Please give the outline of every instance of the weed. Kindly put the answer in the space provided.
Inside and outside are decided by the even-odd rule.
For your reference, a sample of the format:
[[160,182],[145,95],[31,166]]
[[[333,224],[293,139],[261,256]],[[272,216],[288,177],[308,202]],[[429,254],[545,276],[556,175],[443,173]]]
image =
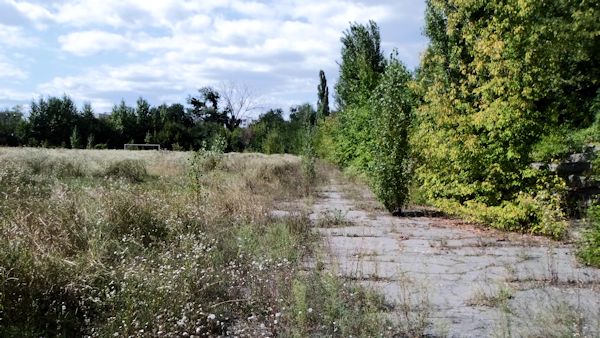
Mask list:
[[487,291],[481,288],[477,289],[473,295],[466,301],[467,305],[472,306],[479,306],[494,307],[507,306],[508,300],[512,299],[514,291],[506,284],[501,284],[494,290],[489,290]]
[[[187,160],[195,154],[179,152],[139,152],[96,150],[1,149],[0,159],[0,336],[176,336],[275,335],[288,336],[293,334],[374,336],[382,331],[382,321],[377,315],[380,299],[364,290],[352,288],[338,278],[319,271],[306,273],[301,264],[313,249],[317,238],[305,213],[294,211],[291,217],[273,219],[270,215],[275,202],[303,196],[301,160],[297,157],[274,155],[205,153],[195,160]],[[190,185],[190,166],[201,169],[201,201]],[[297,309],[304,309],[305,319],[296,315]],[[304,293],[306,306],[300,302]]]
[[321,228],[329,228],[350,226],[354,224],[347,219],[341,210],[336,210],[332,211],[327,211],[326,213],[320,214],[320,217],[315,221],[315,226]]
[[398,325],[400,332],[399,336],[414,337],[421,337],[425,336],[425,331],[429,325],[429,321],[431,306],[428,296],[428,291],[426,285],[410,278],[405,273],[401,273],[399,280],[400,289],[398,303],[395,308],[398,318]]
[[144,162],[140,160],[132,159],[125,159],[109,164],[104,173],[105,176],[114,178],[123,179],[133,183],[139,183],[144,181],[147,179],[148,175]]

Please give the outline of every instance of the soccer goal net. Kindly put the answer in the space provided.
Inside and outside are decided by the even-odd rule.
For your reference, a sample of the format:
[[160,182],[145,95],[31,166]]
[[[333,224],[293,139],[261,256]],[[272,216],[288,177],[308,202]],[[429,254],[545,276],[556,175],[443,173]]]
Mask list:
[[124,144],[124,150],[138,150],[155,149],[159,150],[161,149],[160,144]]

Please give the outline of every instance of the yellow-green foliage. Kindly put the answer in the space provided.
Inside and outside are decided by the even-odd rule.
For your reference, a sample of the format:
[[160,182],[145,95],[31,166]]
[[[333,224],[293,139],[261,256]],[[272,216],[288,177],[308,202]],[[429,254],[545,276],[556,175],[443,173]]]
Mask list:
[[593,266],[600,267],[600,206],[597,205],[590,208],[588,212],[589,225],[585,230],[582,238],[579,244],[580,246],[578,253],[578,256],[583,263]]
[[351,106],[340,112],[335,116],[338,120],[338,128],[335,132],[334,137],[336,145],[334,155],[335,162],[343,167],[352,167],[362,172],[368,172],[372,167],[374,154],[371,152],[375,136],[373,132],[373,121],[372,110],[366,105],[358,107]]
[[335,163],[336,145],[335,136],[337,131],[339,127],[339,119],[334,115],[330,115],[318,121],[317,135],[315,135],[315,140],[316,152],[319,158],[325,159],[330,162]]
[[[530,217],[529,224],[525,215],[531,213],[531,204],[522,198],[522,193],[533,196],[544,194],[529,171],[533,147],[541,137],[563,125],[572,128],[585,128],[594,121],[593,104],[598,88],[597,80],[600,70],[594,56],[597,45],[598,20],[599,8],[588,2],[549,1],[483,2],[460,0],[428,0],[425,31],[432,41],[424,55],[418,77],[422,101],[417,111],[417,128],[412,141],[419,158],[416,175],[424,194],[430,201],[449,200],[465,209],[506,210],[515,220],[510,219],[498,212],[485,218],[505,228],[525,227],[534,232],[548,233],[543,216]],[[548,208],[552,211],[560,206],[549,201]],[[553,186],[543,188],[553,192]],[[516,211],[511,205],[520,206]]]
[[568,225],[561,209],[565,186],[564,182],[556,177],[550,180],[540,177],[536,186],[529,193],[521,192],[514,199],[504,201],[497,205],[490,205],[475,199],[469,200],[462,203],[452,199],[433,199],[433,204],[448,214],[460,216],[468,220],[485,224],[503,230],[543,235],[559,239],[564,235]]

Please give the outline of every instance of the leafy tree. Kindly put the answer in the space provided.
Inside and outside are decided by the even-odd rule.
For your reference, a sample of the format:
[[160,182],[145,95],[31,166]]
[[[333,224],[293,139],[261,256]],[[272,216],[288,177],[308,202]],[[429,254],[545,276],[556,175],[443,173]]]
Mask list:
[[[537,210],[552,210],[557,207],[549,204],[551,199],[539,196],[554,196],[543,191],[554,191],[529,169],[533,145],[543,136],[561,126],[586,127],[593,122],[592,101],[598,90],[598,53],[600,45],[597,35],[600,25],[596,19],[600,13],[598,7],[587,1],[523,1],[477,2],[467,1],[429,0],[426,18],[426,31],[432,43],[423,57],[419,79],[423,102],[418,111],[419,126],[414,139],[415,145],[420,151],[420,164],[417,171],[421,186],[429,199],[455,201],[464,205],[482,205],[508,208],[509,203],[520,203],[527,200],[535,200]],[[539,225],[539,232],[547,231],[544,213],[540,211],[527,218],[522,217],[518,226],[531,227]],[[519,208],[530,208],[523,203]]]
[[20,137],[20,132],[19,130],[25,122],[21,108],[22,107],[17,106],[9,110],[1,111],[0,114],[0,145],[17,146],[21,142]]
[[351,24],[350,28],[344,32],[341,42],[342,43],[339,79],[336,85],[336,98],[338,106],[342,110],[349,106],[359,106],[365,104],[378,83],[380,75],[384,72],[386,64],[385,59],[381,50],[381,41],[379,29],[377,25],[374,21],[369,21],[368,25],[363,25],[356,23]]
[[598,78],[597,60],[593,56],[598,49],[598,41],[592,36],[598,27],[597,21],[590,21],[590,15],[599,11],[586,2],[575,3],[568,1],[537,2],[533,1],[481,3],[477,2],[429,0],[426,21],[431,44],[423,59],[422,87],[424,91],[424,103],[420,110],[420,131],[415,139],[423,151],[423,183],[431,197],[447,197],[464,201],[475,199],[494,204],[511,198],[531,182],[526,178],[532,145],[547,131],[560,124],[589,125],[592,119],[583,102],[591,102],[599,84],[590,77]]
[[336,114],[337,123],[336,124],[337,129],[332,131],[334,132],[335,151],[332,157],[336,163],[344,167],[350,167],[352,169],[364,174],[371,172],[374,159],[372,150],[375,135],[373,130],[374,126],[373,122],[374,120],[373,111],[370,106],[365,104],[360,106],[350,106],[341,111]]
[[[186,149],[193,147],[192,130],[194,123],[190,113],[188,113],[183,105],[179,104],[170,104],[172,105],[161,104],[157,109],[158,118],[159,122],[155,129],[153,139],[164,147],[169,148],[174,144],[178,143],[178,146]],[[155,115],[154,111],[151,115]]]
[[[95,115],[92,107],[90,103],[86,102],[83,106],[81,110],[80,116],[78,120],[77,128],[81,140],[87,140],[91,137],[89,136],[97,133],[98,121]],[[92,140],[94,138],[92,135]]]
[[410,165],[409,131],[413,119],[414,97],[408,86],[412,78],[410,74],[405,67],[399,60],[392,58],[372,98],[374,114],[374,137],[373,147],[374,161],[373,170],[370,174],[375,193],[389,211],[400,212],[408,197],[408,187],[410,180]]
[[48,100],[41,98],[37,101],[32,101],[29,119],[30,129],[30,137],[42,144],[46,144],[52,146],[64,146],[68,144],[72,132],[72,128],[77,125],[78,119],[78,112],[74,102],[65,94],[62,98],[54,97],[49,97]]
[[118,105],[114,105],[110,116],[110,120],[112,127],[117,133],[112,140],[117,146],[134,140],[137,128],[137,119],[134,108],[127,106],[124,100],[122,100]]
[[287,129],[288,141],[289,146],[286,152],[297,154],[303,153],[306,142],[306,137],[307,127],[312,127],[310,138],[313,142],[318,129],[314,128],[317,124],[317,114],[312,105],[308,103],[290,107],[290,121]]
[[211,87],[204,87],[199,89],[200,97],[188,97],[188,103],[192,105],[191,112],[198,120],[220,124],[224,125],[227,119],[225,112],[219,109],[219,101],[221,97],[217,90]]
[[[338,164],[350,168],[368,176],[372,171],[374,162],[374,119],[377,112],[372,109],[371,98],[386,67],[387,62],[381,50],[381,40],[378,26],[375,22],[369,21],[368,25],[353,23],[344,33],[341,39],[342,45],[339,81],[336,85],[336,98],[340,111],[335,115],[336,123],[327,123],[337,127],[331,136],[335,145],[333,158]],[[327,140],[323,135],[319,135],[318,140]]]
[[204,87],[199,90],[201,97],[188,97],[188,103],[192,105],[192,112],[196,118],[206,122],[212,122],[221,125],[231,132],[240,126],[247,113],[256,108],[253,95],[250,91],[247,86],[240,85],[232,83],[222,85],[222,89],[218,90],[211,87]]
[[270,109],[270,110],[260,115],[258,119],[250,124],[248,127],[252,132],[252,139],[249,146],[254,150],[269,153],[281,153],[285,151],[285,142],[283,138],[286,131],[286,122],[283,117],[283,109]]
[[77,127],[75,127],[72,132],[71,136],[70,137],[70,146],[72,149],[76,149],[81,147],[81,138],[78,132],[78,131]]
[[329,91],[325,74],[323,70],[320,70],[319,74],[320,82],[318,86],[317,116],[321,117],[325,117],[329,116],[330,112],[329,103]]
[[136,106],[136,129],[135,138],[136,142],[140,142],[145,141],[145,137],[149,131],[151,127],[150,104],[144,99],[141,97],[137,99]]

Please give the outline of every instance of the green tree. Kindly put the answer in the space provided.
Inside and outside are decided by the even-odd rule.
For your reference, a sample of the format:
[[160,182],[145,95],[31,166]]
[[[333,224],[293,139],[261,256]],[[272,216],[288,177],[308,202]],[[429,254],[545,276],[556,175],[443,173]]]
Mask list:
[[33,101],[31,105],[29,120],[30,128],[30,137],[40,144],[46,144],[52,146],[64,146],[69,144],[73,126],[76,126],[79,118],[77,109],[70,97],[65,95],[61,98],[55,97],[49,97],[47,100],[42,97],[37,102]]
[[320,70],[319,75],[320,82],[318,86],[317,116],[321,117],[325,117],[329,116],[330,112],[329,103],[329,89],[327,85],[327,82],[325,74],[323,70]]
[[341,53],[341,59],[338,83],[336,85],[336,98],[338,106],[342,110],[349,106],[359,106],[365,104],[378,83],[380,75],[384,72],[386,64],[385,59],[381,50],[381,41],[379,28],[374,21],[370,21],[367,25],[352,23],[341,39],[342,46]]
[[135,138],[136,142],[141,142],[145,140],[145,137],[149,131],[151,127],[151,123],[150,104],[144,99],[141,96],[136,102],[136,129]]
[[98,121],[95,115],[92,107],[90,103],[86,102],[82,107],[80,117],[78,121],[77,127],[79,135],[81,140],[88,140],[91,135],[97,133]]
[[424,185],[432,197],[448,197],[464,201],[476,198],[486,203],[497,204],[512,197],[530,183],[525,177],[532,145],[546,132],[561,124],[589,125],[593,118],[583,102],[591,103],[597,89],[598,65],[593,55],[598,49],[598,39],[592,38],[599,27],[597,21],[590,21],[590,15],[599,11],[586,2],[553,1],[541,3],[537,1],[481,3],[477,2],[429,0],[426,22],[431,44],[423,59],[423,77],[424,103],[420,110],[420,132],[416,139],[423,150]]
[[73,149],[77,149],[81,147],[81,138],[78,132],[78,128],[76,127],[74,127],[72,132],[69,141],[70,139],[70,147]]
[[311,127],[316,127],[317,123],[317,113],[310,103],[302,104],[290,107],[290,114],[289,116],[290,120],[288,124],[286,133],[289,146],[288,147],[287,152],[297,154],[301,154],[304,150],[307,138],[306,134],[308,126],[312,128],[310,138],[313,142],[318,129]]
[[253,95],[247,86],[233,83],[228,83],[221,86],[220,91],[210,87],[204,87],[199,90],[200,97],[188,97],[188,103],[192,105],[191,111],[197,119],[218,124],[224,127],[231,132],[240,126],[247,113],[256,108]]
[[[599,8],[589,1],[513,1],[483,2],[460,0],[429,0],[426,16],[426,30],[431,43],[422,60],[419,78],[422,103],[418,111],[419,126],[414,138],[415,145],[420,151],[420,163],[417,173],[422,187],[428,198],[453,200],[463,205],[507,206],[518,200],[523,201],[525,195],[539,202],[542,195],[538,176],[529,169],[532,147],[544,135],[561,126],[587,127],[594,120],[591,111],[593,98],[598,90],[598,60],[599,42],[597,36]],[[528,218],[522,217],[518,226],[533,227],[541,222],[542,212]]]
[[370,175],[375,194],[388,210],[394,212],[400,212],[408,198],[408,188],[411,176],[409,133],[413,118],[414,96],[409,87],[412,77],[403,64],[395,58],[392,57],[372,98],[372,108],[378,114],[374,114],[374,134],[373,151],[374,161],[373,170]]
[[118,105],[114,105],[110,116],[110,120],[112,127],[117,133],[113,139],[116,146],[128,143],[134,138],[137,127],[137,119],[134,108],[127,106],[124,100],[122,100]]
[[16,146],[21,143],[19,132],[20,127],[25,121],[23,118],[23,114],[20,106],[16,106],[9,110],[0,111],[0,145]]
[[[331,136],[335,145],[333,159],[339,164],[345,167],[349,167],[365,175],[369,174],[373,168],[374,120],[376,112],[371,107],[371,98],[386,67],[387,62],[381,50],[381,40],[378,26],[375,22],[369,21],[368,26],[354,23],[345,31],[341,40],[342,44],[339,80],[336,86],[336,98],[340,111],[335,115],[337,128]],[[319,135],[318,140],[326,139]]]

